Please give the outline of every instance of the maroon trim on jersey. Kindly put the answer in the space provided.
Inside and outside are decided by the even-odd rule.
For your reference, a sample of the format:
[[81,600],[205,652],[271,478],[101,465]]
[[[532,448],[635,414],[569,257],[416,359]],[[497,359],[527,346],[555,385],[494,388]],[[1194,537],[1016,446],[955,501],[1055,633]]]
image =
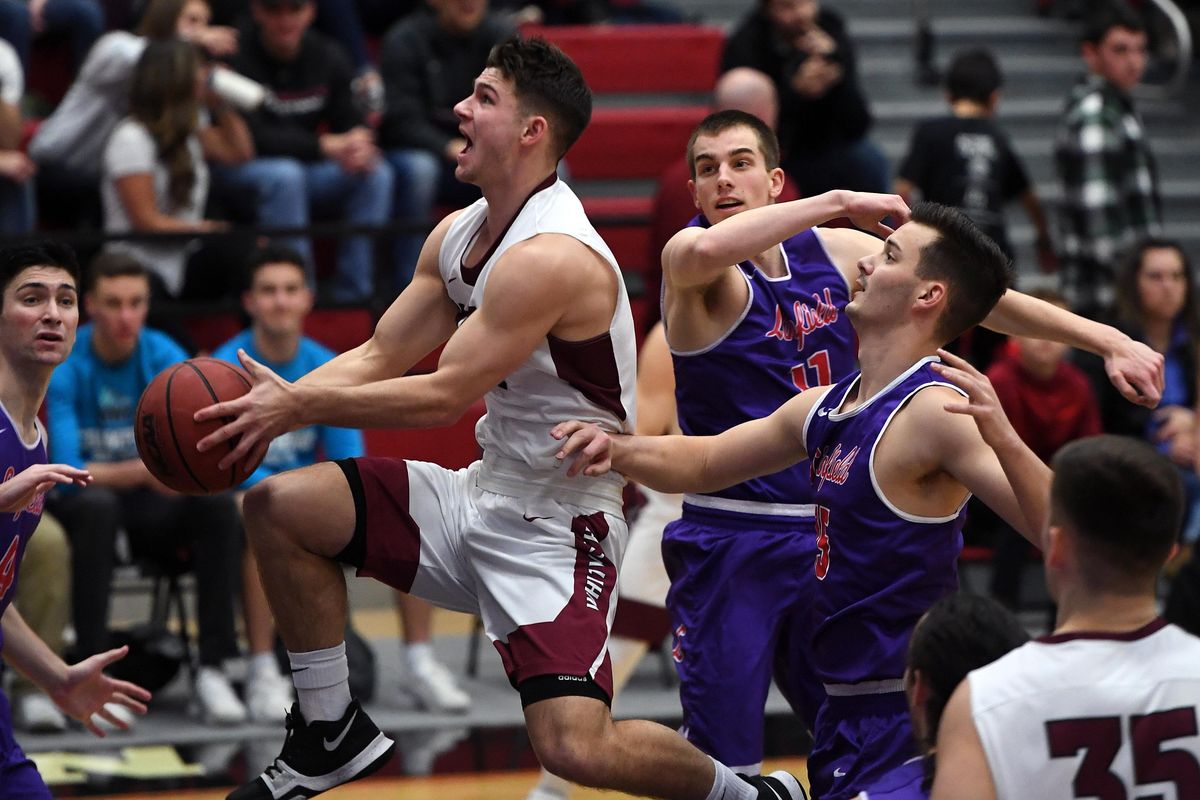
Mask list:
[[492,256],[521,212],[532,197],[539,192],[552,186],[558,179],[557,173],[553,173],[534,188],[534,189],[525,199],[512,218],[508,220],[503,229],[494,239],[489,248],[474,266],[467,266],[465,262],[468,254],[475,241],[487,220],[486,216],[468,240],[468,244],[460,255],[460,272],[463,282],[471,286],[475,286],[484,266]]
[[620,376],[610,332],[606,332],[590,339],[579,341],[567,341],[551,335],[547,336],[548,348],[558,376],[598,406],[613,413],[623,422],[627,415],[622,403]]
[[366,543],[363,563],[356,574],[360,576],[372,577],[402,591],[410,591],[418,568],[420,556],[420,528],[409,512],[410,488],[407,463],[401,459],[374,457],[362,457],[355,459],[361,481],[365,522],[364,527]]
[[[508,642],[494,642],[511,683],[516,686],[529,679],[545,675],[557,675],[564,684],[564,694],[574,694],[570,691],[571,675],[579,678],[589,675],[592,665],[605,647],[608,637],[607,617],[617,578],[616,567],[602,549],[601,544],[610,531],[604,513],[598,512],[590,515],[574,517],[571,526],[575,539],[574,592],[554,620],[520,626],[508,636]],[[611,660],[605,657],[592,679],[611,699],[613,690]]]
[[1056,644],[1079,640],[1136,641],[1147,637],[1165,628],[1169,623],[1163,618],[1157,618],[1146,625],[1136,630],[1125,632],[1087,631],[1073,632],[1061,634],[1054,634],[1038,637],[1035,641],[1048,644]]

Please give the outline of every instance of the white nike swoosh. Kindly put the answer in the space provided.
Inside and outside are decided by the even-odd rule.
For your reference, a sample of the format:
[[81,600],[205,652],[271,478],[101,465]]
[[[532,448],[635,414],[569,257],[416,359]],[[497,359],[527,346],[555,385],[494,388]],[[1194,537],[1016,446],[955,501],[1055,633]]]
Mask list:
[[836,768],[833,773],[833,777],[838,778],[845,777],[846,771],[840,768]]
[[327,752],[332,752],[338,748],[348,733],[357,715],[357,709],[355,711],[341,733],[331,742],[327,739],[323,739],[323,745]]
[[818,415],[822,417],[828,416],[829,410],[824,408],[820,408],[819,410],[818,408]]

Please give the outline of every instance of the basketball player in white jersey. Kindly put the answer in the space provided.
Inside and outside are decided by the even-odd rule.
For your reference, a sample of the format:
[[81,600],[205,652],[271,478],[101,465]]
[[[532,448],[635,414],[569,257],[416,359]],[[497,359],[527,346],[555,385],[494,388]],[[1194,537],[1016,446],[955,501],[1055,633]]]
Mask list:
[[[531,744],[544,767],[575,783],[676,800],[781,800],[804,797],[798,781],[788,774],[742,779],[660,724],[611,719],[611,664],[605,648],[615,606],[616,573],[626,541],[619,476],[573,479],[556,467],[557,443],[548,435],[552,421],[581,416],[612,430],[633,430],[635,350],[632,320],[618,266],[570,190],[554,176],[557,163],[588,122],[592,97],[575,64],[546,42],[513,40],[494,50],[471,95],[455,107],[466,145],[458,157],[457,178],[480,186],[484,199],[440,222],[424,245],[413,280],[382,318],[371,340],[291,384],[239,353],[254,380],[249,395],[199,411],[196,419],[235,418],[199,445],[203,450],[240,435],[226,462],[264,451],[273,436],[316,421],[346,427],[408,427],[449,425],[482,395],[489,411],[476,428],[483,460],[456,473],[431,464],[368,458],[321,464],[275,476],[250,489],[245,500],[246,526],[290,660],[298,695],[281,755],[261,776],[229,795],[232,799],[308,797],[369,773],[386,762],[395,746],[350,697],[342,632],[348,608],[341,562],[443,607],[478,613],[522,699]],[[437,370],[430,375],[404,376],[421,357],[445,342]]]
[[1183,493],[1177,470],[1148,444],[1122,437],[1100,436],[1074,442],[1056,454],[1043,552],[1049,590],[1059,607],[1055,631],[970,674],[949,700],[939,734],[933,798],[1114,798],[1153,797],[1183,799],[1200,797],[1200,640],[1158,617],[1155,589],[1160,570],[1173,551],[1182,519]]

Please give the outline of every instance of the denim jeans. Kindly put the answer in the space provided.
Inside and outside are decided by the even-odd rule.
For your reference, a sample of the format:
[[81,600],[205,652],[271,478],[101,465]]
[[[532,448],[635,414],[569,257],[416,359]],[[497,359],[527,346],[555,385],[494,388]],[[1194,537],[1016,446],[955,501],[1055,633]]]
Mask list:
[[[64,34],[70,38],[74,68],[78,69],[94,41],[105,31],[105,15],[103,9],[96,0],[48,0],[43,12],[45,34]],[[33,37],[30,17],[26,3],[19,0],[0,0],[0,37],[8,41],[16,50],[24,71],[28,77],[30,44]]]
[[[284,157],[263,157],[235,166],[213,164],[211,169],[213,187],[220,197],[234,199],[248,197],[254,198],[254,215],[261,225],[275,227],[303,227],[309,223],[311,212],[319,216],[340,218],[350,224],[383,225],[389,220],[393,193],[393,170],[384,159],[370,172],[350,174],[332,160],[306,162]],[[358,302],[370,299],[374,291],[374,248],[370,236],[341,236],[337,250],[337,269],[331,296],[338,301]],[[315,277],[311,244],[305,237],[287,241],[303,254],[308,265],[310,282]]]
[[34,183],[33,177],[22,184],[0,176],[0,234],[18,235],[30,233],[34,229],[36,222],[36,213]]

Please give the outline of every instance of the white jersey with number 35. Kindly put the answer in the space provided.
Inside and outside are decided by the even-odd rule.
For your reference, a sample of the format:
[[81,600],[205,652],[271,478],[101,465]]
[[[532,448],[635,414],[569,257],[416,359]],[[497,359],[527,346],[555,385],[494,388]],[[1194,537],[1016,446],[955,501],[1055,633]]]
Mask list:
[[1101,800],[1131,800],[1155,797],[1164,800],[1194,800],[1200,797],[1200,639],[1158,619],[1139,630],[1124,634],[1062,634],[1033,641],[969,675],[972,713],[1000,800],[1023,798],[1091,798]]

